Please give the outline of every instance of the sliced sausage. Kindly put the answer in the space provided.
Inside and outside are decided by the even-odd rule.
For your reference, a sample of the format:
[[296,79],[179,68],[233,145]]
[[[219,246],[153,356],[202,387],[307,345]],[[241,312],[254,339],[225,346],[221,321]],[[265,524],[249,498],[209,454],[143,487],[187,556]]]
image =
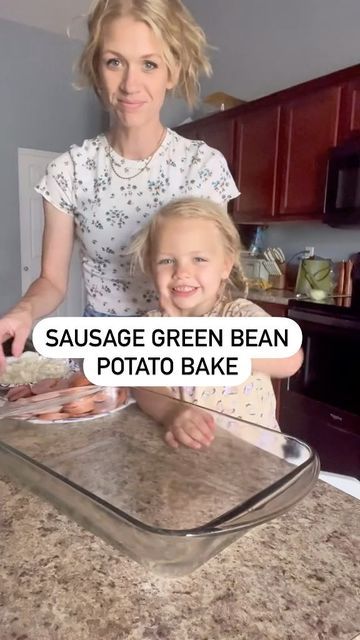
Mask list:
[[20,399],[21,398],[26,398],[32,396],[32,392],[29,384],[26,385],[23,385],[17,386],[9,390],[7,394],[7,400],[12,402]]
[[92,384],[85,376],[82,372],[77,372],[68,378],[68,381],[69,387],[76,387],[87,386]]
[[42,380],[37,383],[31,385],[31,389],[33,394],[36,395],[40,395],[48,392],[54,389],[56,385],[59,382],[59,378],[47,378]]
[[44,421],[49,421],[64,420],[69,418],[69,414],[64,412],[58,411],[59,412],[55,411],[46,413],[38,414],[37,416],[38,418]]
[[126,388],[119,388],[117,392],[117,401],[116,406],[120,406],[125,404],[128,398],[128,389]]
[[90,412],[94,409],[94,402],[92,397],[85,397],[78,400],[68,403],[63,406],[63,410],[71,416],[81,416],[82,414],[86,414]]

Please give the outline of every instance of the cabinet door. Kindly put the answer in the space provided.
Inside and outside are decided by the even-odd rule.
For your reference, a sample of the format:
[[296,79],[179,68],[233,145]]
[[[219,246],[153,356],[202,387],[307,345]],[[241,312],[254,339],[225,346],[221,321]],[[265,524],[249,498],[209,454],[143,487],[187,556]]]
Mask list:
[[275,211],[275,199],[276,177],[278,157],[279,128],[280,120],[280,106],[267,106],[244,114],[238,117],[236,124],[236,151],[237,161],[236,182],[241,194],[236,205],[236,221],[240,223],[249,221],[260,222],[273,216]]
[[303,97],[298,98],[282,106],[282,125],[280,137],[280,147],[279,156],[281,160],[278,174],[280,199],[278,209],[279,214],[313,219],[320,218],[322,214],[325,190],[327,161],[329,149],[337,143],[338,136],[341,87],[337,86],[320,90]]
[[205,141],[209,146],[219,150],[223,154],[226,159],[233,177],[234,175],[234,120],[225,120],[217,124],[215,123],[209,123],[199,127],[197,138]]
[[354,134],[360,134],[360,78],[346,84],[343,89],[343,96],[341,105],[340,124],[340,137],[342,141],[345,140]]
[[196,121],[187,125],[177,128],[178,133],[183,136],[190,139],[202,140],[212,147],[220,151],[224,156],[227,161],[230,171],[234,177],[234,119],[216,120],[212,117],[210,122],[206,119]]

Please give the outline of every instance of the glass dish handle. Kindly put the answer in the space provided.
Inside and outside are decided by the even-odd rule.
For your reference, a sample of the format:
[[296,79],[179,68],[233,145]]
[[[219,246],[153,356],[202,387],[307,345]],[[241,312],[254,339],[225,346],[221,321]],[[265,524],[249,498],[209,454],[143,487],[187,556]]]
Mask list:
[[237,531],[242,527],[249,528],[266,522],[282,514],[308,494],[316,483],[320,470],[320,461],[315,451],[312,457],[301,469],[297,468],[292,472],[291,477],[287,477],[286,482],[280,480],[269,488],[252,497],[240,506],[242,507],[233,510],[211,522],[204,528],[204,532],[213,533]]

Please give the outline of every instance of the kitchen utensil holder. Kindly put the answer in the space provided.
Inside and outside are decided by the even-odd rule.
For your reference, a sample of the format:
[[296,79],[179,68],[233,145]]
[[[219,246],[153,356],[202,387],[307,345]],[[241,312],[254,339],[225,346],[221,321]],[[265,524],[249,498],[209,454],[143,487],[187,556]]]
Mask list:
[[271,288],[276,289],[281,289],[279,290],[285,289],[286,285],[286,265],[283,263],[277,263],[278,266],[281,271],[281,275],[273,275],[269,274],[268,281],[270,285],[271,283]]

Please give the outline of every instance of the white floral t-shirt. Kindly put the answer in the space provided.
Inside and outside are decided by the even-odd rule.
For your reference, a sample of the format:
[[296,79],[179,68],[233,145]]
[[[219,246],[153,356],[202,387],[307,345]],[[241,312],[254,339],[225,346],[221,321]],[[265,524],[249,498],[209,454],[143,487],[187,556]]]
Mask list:
[[174,199],[189,196],[206,197],[220,203],[225,203],[238,196],[239,192],[231,175],[223,155],[203,142],[189,140],[168,129],[164,140],[144,171],[135,176],[145,165],[146,161],[127,160],[111,150],[118,174],[129,178],[123,179],[115,174],[110,163],[108,142],[104,134],[83,142],[82,146],[74,146],[50,163],[44,177],[35,190],[64,214],[73,215],[79,242],[88,304],[98,312],[119,315],[140,315],[155,306],[156,294],[150,281],[142,275],[129,276],[129,257],[124,254],[132,237],[158,208]]

